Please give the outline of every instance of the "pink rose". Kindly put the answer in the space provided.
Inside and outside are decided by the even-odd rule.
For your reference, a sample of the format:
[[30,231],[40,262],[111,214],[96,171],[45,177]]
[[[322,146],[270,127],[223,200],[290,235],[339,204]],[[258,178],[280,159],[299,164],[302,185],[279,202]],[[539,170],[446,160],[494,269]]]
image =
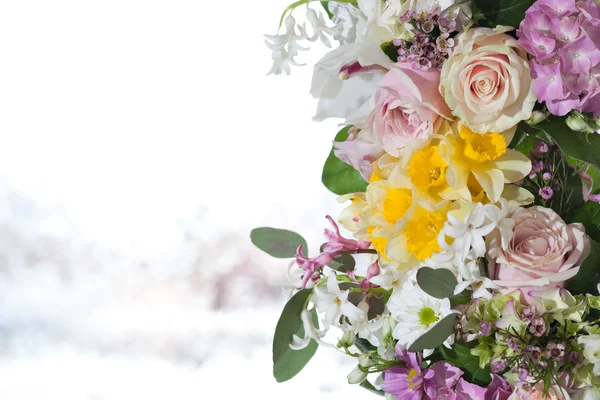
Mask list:
[[382,78],[372,99],[373,109],[365,124],[365,129],[373,133],[387,153],[397,158],[401,150],[414,139],[428,139],[442,122],[440,117],[451,118],[451,112],[439,92],[440,72],[436,70],[420,71],[414,70],[410,64],[398,63],[390,67],[390,71]]
[[500,221],[497,229],[493,234],[489,243],[489,255],[493,260],[491,264],[491,274],[497,285],[509,289],[519,288],[523,293],[525,302],[529,298],[528,292],[532,289],[559,287],[564,287],[565,282],[576,275],[582,262],[588,254],[590,245],[583,225],[578,223],[566,224],[558,214],[551,209],[538,206],[527,208],[520,208],[510,213],[508,217]]

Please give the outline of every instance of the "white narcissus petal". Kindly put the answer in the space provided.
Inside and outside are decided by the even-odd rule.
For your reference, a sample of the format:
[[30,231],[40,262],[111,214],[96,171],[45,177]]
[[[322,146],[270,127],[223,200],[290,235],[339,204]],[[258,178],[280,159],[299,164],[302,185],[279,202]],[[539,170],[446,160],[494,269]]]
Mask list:
[[494,161],[496,168],[503,171],[506,182],[516,182],[522,179],[531,172],[531,162],[527,156],[517,151],[511,150],[509,149],[505,154]]

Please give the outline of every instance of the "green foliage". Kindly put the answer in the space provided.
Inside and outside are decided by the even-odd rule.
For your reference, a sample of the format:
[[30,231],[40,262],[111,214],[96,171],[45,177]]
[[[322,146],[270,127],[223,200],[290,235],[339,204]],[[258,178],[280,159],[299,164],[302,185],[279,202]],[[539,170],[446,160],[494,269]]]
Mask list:
[[[303,310],[306,309],[309,298],[313,290],[305,289],[295,294],[288,302],[284,308],[276,327],[273,342],[273,375],[278,382],[283,382],[292,378],[300,372],[316,352],[318,346],[316,342],[312,341],[307,347],[301,350],[293,350],[288,346],[292,341],[294,335],[304,338],[304,330],[300,315]],[[317,315],[313,310],[313,322],[317,322]]]
[[[367,183],[357,170],[351,166],[343,162],[336,157],[332,148],[323,168],[322,179],[323,184],[332,192],[338,195],[342,195],[350,193],[366,191]],[[338,132],[335,138],[335,142],[344,142],[348,137],[349,125]]]
[[409,351],[413,352],[420,351],[427,349],[434,349],[441,345],[450,335],[452,335],[457,324],[457,317],[454,313],[447,316],[435,324],[433,328],[427,332],[418,339],[409,347]]
[[593,293],[597,293],[597,286],[600,281],[600,244],[594,240],[590,238],[590,252],[582,264],[578,273],[572,281],[567,285],[567,289],[574,295],[578,294]]
[[440,299],[449,298],[453,306],[460,304],[465,304],[471,300],[470,292],[464,291],[454,296],[454,290],[458,282],[453,273],[447,269],[434,269],[427,267],[421,267],[417,273],[417,281],[420,288],[429,295]]
[[464,378],[468,381],[483,386],[487,386],[491,381],[490,370],[489,365],[482,369],[480,366],[480,361],[478,356],[471,354],[471,349],[474,349],[477,341],[466,343],[455,343],[450,350],[441,345],[439,348],[442,353],[445,360],[462,369],[465,373]]
[[519,124],[518,129],[529,135],[548,142],[552,139],[565,155],[576,160],[588,162],[597,167],[600,167],[600,135],[573,131],[568,127],[563,118],[554,116],[551,116],[537,125],[529,125],[523,122]]
[[382,50],[392,61],[397,62],[399,56],[398,52],[398,48],[392,43],[394,42],[386,42],[381,45]]
[[287,230],[268,227],[262,227],[253,229],[250,236],[252,243],[257,247],[270,255],[277,258],[293,258],[299,245],[302,245],[304,250],[307,251],[307,244],[304,238],[295,232]]
[[446,298],[454,297],[454,290],[457,284],[457,281],[453,273],[447,269],[434,269],[427,267],[423,267],[418,270],[417,277],[417,282],[421,289],[431,296],[441,299]]
[[571,213],[568,220],[569,223],[577,222],[581,223],[585,226],[586,232],[591,238],[599,242],[600,242],[600,204],[590,201],[588,201]]
[[511,26],[517,28],[525,16],[526,11],[536,0],[501,0],[497,1],[483,0],[472,0],[472,6],[473,18],[479,25],[493,28],[499,25]]

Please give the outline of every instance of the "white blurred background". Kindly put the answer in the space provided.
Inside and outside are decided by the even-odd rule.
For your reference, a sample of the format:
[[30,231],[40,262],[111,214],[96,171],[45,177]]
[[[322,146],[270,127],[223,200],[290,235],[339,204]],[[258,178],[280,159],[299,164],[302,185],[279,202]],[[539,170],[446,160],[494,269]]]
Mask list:
[[[265,76],[270,67],[270,55],[263,43],[262,33],[275,33],[280,12],[289,4],[287,0],[194,1],[190,0],[30,0],[0,2],[0,399],[71,400],[264,398],[359,399],[370,395],[345,383],[353,364],[333,350],[320,349],[305,371],[291,382],[277,385],[271,375],[270,347],[273,330],[286,299],[284,281],[287,261],[272,259],[253,248],[248,239],[251,228],[258,226],[284,227],[302,233],[315,252],[321,242],[326,213],[338,214],[339,205],[320,183],[321,169],[337,127],[335,122],[317,124],[310,121],[316,104],[309,94],[311,67],[295,68],[291,77]],[[310,65],[324,54],[321,47],[301,56]]]

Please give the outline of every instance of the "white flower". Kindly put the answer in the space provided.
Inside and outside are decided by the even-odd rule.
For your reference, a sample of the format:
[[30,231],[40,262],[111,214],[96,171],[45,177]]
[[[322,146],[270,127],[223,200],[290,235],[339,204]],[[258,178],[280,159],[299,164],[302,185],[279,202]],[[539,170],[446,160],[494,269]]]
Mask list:
[[584,357],[586,361],[594,365],[593,372],[596,375],[600,375],[600,335],[594,334],[593,335],[583,336],[578,337],[578,343],[584,345]]
[[472,247],[476,257],[483,257],[486,253],[486,247],[484,237],[494,230],[497,223],[486,221],[486,214],[485,209],[482,203],[475,203],[475,206],[461,218],[450,212],[447,216],[448,220],[439,235],[444,235],[454,239],[452,246],[463,261]]
[[410,346],[416,340],[435,326],[437,322],[452,313],[449,299],[438,299],[430,296],[420,289],[417,285],[410,281],[404,283],[401,289],[393,294],[388,302],[388,307],[392,316],[398,323],[394,329],[393,337],[398,340],[399,345]]
[[337,35],[334,38],[342,44],[351,43],[355,43],[357,36],[356,29],[358,21],[359,10],[351,4],[347,3],[341,3],[333,1],[328,3],[329,11],[333,14],[332,21],[334,24],[340,28]]
[[278,75],[284,72],[289,75],[290,71],[290,65],[298,66],[303,64],[296,63],[295,58],[301,50],[308,50],[299,44],[299,41],[306,39],[306,34],[301,28],[297,34],[296,30],[296,20],[292,15],[288,15],[285,20],[285,33],[277,35],[264,35],[266,38],[265,43],[272,52],[273,65],[268,74],[274,74]]
[[499,289],[499,287],[490,279],[481,273],[481,271],[478,259],[474,257],[472,253],[467,256],[467,258],[461,263],[457,264],[457,270],[458,272],[457,277],[459,281],[455,289],[454,294],[457,295],[470,286],[472,287],[473,291],[472,298],[484,298],[489,299],[492,297],[492,293],[486,289]]
[[382,270],[380,274],[371,278],[370,282],[381,287],[386,290],[391,290],[395,291],[399,289],[404,282],[405,282],[407,278],[406,273],[401,271],[392,264]]
[[324,322],[326,328],[333,326],[341,326],[339,321],[342,316],[346,316],[351,324],[361,322],[366,316],[363,310],[348,301],[349,290],[341,291],[339,287],[335,273],[331,272],[327,280],[326,290],[319,286],[315,287],[316,302],[317,308],[320,312],[325,312]]
[[331,47],[331,43],[327,35],[334,37],[334,38],[338,36],[341,30],[341,26],[333,25],[335,26],[328,27],[322,13],[317,14],[317,12],[308,6],[307,9],[306,18],[311,25],[313,30],[313,36],[307,36],[307,40],[313,42],[320,39],[323,44],[327,47]]
[[312,311],[306,310],[301,311],[301,319],[303,323],[304,332],[306,337],[302,338],[294,334],[292,339],[292,343],[288,346],[294,350],[299,350],[303,349],[308,346],[311,340],[315,340],[318,344],[322,346],[331,347],[332,345],[321,340],[326,336],[328,329],[320,330],[313,325],[312,318]]

